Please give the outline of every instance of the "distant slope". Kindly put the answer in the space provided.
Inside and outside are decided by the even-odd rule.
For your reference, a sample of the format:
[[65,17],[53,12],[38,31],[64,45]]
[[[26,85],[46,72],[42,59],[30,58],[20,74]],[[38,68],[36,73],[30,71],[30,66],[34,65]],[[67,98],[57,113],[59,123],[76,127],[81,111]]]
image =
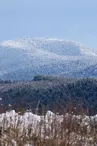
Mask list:
[[92,66],[97,63],[97,54],[85,46],[73,41],[68,41],[57,39],[48,39],[50,38],[44,39],[33,39],[29,38],[27,39],[13,40],[5,41],[0,43],[0,78],[2,79],[21,80],[25,80],[33,78],[34,75],[39,74],[43,74],[58,75],[66,73],[70,73],[75,71],[79,71],[89,67]]
[[77,71],[70,73],[69,73],[64,76],[73,77],[82,77],[83,78],[84,77],[89,78],[93,78],[97,77],[97,64],[94,65],[89,67],[77,72]]

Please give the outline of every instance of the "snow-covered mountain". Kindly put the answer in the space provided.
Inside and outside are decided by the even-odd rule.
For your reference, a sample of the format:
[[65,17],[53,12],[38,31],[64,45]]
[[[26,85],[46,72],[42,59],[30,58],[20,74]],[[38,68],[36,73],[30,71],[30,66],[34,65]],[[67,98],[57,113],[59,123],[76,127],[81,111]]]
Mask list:
[[75,71],[80,71],[91,66],[92,66],[97,63],[97,54],[91,50],[87,47],[76,42],[57,39],[44,38],[40,39],[32,38],[24,38],[26,39],[15,40],[11,40],[0,42],[0,78],[3,79],[22,80],[29,79],[33,78],[34,75],[39,74],[45,74],[56,75],[65,74],[71,73]]
[[97,77],[97,63],[96,65],[90,66],[80,71],[76,72],[77,71],[67,74],[65,74],[69,77],[83,77],[81,78],[85,77],[89,77],[87,78],[91,77],[89,78]]

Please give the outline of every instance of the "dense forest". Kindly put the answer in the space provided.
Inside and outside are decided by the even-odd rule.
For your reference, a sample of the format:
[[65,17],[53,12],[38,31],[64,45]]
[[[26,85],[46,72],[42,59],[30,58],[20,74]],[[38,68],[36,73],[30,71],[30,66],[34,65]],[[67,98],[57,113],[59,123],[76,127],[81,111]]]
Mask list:
[[55,112],[62,112],[62,111],[66,106],[68,102],[72,102],[72,104],[74,107],[74,108],[79,105],[79,102],[84,108],[84,109],[89,111],[91,115],[97,113],[97,79],[92,79],[86,78],[78,79],[58,77],[48,76],[41,76],[37,75],[30,81],[19,82],[3,81],[1,79],[0,84],[0,111],[2,112],[5,110],[9,110],[13,109],[18,110],[31,110],[35,113],[37,109],[38,111],[36,112],[43,112],[43,109],[46,109],[44,110],[46,113],[46,110],[51,110]]

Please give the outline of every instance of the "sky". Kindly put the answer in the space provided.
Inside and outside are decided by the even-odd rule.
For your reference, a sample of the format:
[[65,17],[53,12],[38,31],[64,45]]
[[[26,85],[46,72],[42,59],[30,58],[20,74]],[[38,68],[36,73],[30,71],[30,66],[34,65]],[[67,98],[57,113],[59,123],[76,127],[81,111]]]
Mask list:
[[76,41],[86,45],[91,48],[96,49],[97,49],[97,0],[0,0],[0,41],[4,40],[15,39],[30,37],[39,38],[63,38],[61,39]]

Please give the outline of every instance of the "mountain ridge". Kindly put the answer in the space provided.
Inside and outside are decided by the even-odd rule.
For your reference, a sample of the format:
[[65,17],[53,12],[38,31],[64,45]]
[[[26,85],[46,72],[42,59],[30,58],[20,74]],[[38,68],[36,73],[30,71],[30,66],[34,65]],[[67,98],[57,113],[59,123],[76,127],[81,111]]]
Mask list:
[[[66,47],[70,46],[69,47],[69,48],[72,47],[77,46],[75,47],[79,47],[80,51],[82,51],[83,53],[82,52],[82,56],[84,53],[88,55],[96,55],[97,57],[97,54],[88,48],[87,46],[83,45],[80,43],[73,41],[66,40],[62,39],[59,39],[55,38],[57,39],[53,38],[55,39],[51,38],[28,38],[26,39],[25,37],[24,39],[14,40],[10,40],[4,41],[0,43],[1,46],[6,47],[18,48],[25,49],[25,48],[28,49],[28,47],[31,49],[37,48],[40,49],[40,48],[45,49],[45,47],[46,46],[47,48],[49,44],[50,48],[52,46],[50,45],[55,45],[54,48],[54,50],[56,46],[57,48],[57,45],[63,45],[62,47],[66,49]],[[88,52],[83,52],[83,51],[88,51],[92,54],[88,54]],[[78,48],[72,48],[75,49],[76,49],[76,52]],[[45,44],[45,46],[43,45]],[[33,44],[33,48],[32,47]],[[62,51],[64,51],[63,49]]]
[[94,65],[95,64],[97,64],[97,56],[96,52],[81,44],[76,42],[64,40],[63,39],[47,38],[29,38],[25,39],[13,40],[4,41],[0,42],[0,63],[1,61],[0,68],[0,78],[3,79],[11,79],[15,80],[15,78],[20,80],[23,79],[23,80],[30,79],[32,74],[32,77],[37,74],[43,74],[58,75],[62,73],[71,73],[75,71],[79,71]]

